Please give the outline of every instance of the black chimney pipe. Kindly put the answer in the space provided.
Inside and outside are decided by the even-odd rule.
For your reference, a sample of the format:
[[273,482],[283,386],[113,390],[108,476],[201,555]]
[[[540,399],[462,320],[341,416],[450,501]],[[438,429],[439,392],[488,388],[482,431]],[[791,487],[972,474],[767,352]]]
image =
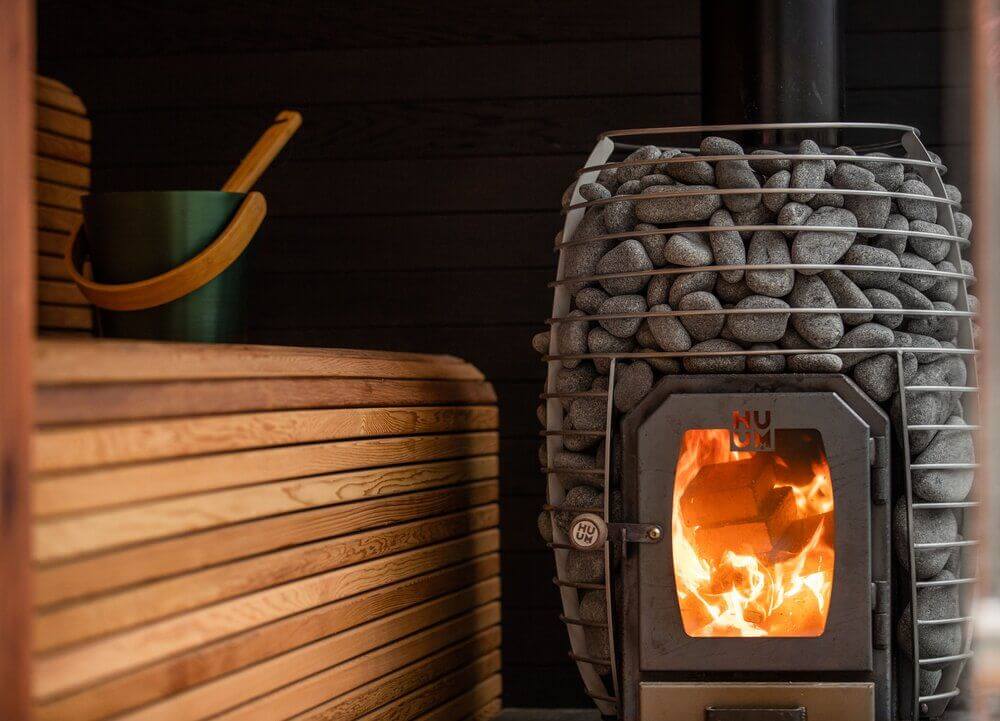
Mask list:
[[[843,104],[842,73],[840,65],[840,29],[838,23],[838,0],[703,0],[701,8],[702,88],[702,124],[718,124],[840,121]],[[787,132],[745,135],[747,141],[783,146],[794,145],[804,137],[812,137],[823,145],[836,145],[837,133],[832,131]]]

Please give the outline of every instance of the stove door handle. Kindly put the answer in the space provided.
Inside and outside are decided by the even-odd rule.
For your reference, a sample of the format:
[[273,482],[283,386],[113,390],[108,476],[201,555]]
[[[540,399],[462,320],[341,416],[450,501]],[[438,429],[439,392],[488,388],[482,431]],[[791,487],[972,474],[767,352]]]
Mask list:
[[578,550],[590,551],[597,550],[605,544],[610,536],[625,543],[657,543],[661,541],[663,536],[662,526],[655,524],[615,523],[606,523],[602,517],[593,513],[583,513],[574,518],[568,534],[571,545]]

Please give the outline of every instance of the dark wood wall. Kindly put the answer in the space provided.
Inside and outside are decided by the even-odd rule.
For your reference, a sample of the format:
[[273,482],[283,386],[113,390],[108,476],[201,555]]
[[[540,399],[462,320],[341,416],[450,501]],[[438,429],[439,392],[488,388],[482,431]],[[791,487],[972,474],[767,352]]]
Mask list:
[[[69,84],[87,101],[93,122],[96,189],[211,188],[219,185],[272,115],[284,106],[301,110],[305,125],[260,185],[269,200],[269,217],[254,244],[253,342],[452,352],[477,364],[497,386],[502,418],[505,703],[518,706],[582,706],[588,703],[566,654],[566,635],[558,620],[551,560],[533,530],[544,486],[537,468],[535,406],[544,371],[528,344],[549,313],[559,197],[602,129],[696,123],[700,115],[699,3],[694,0],[634,0],[625,6],[596,0],[507,2],[326,2],[315,0],[177,0],[173,2],[39,0],[40,70]],[[959,124],[945,123],[963,101],[964,88],[950,87],[942,61],[949,38],[962,36],[961,19],[945,18],[944,2],[845,2],[847,118],[912,123],[924,129],[924,138],[952,164],[954,178],[967,178],[967,154]]]

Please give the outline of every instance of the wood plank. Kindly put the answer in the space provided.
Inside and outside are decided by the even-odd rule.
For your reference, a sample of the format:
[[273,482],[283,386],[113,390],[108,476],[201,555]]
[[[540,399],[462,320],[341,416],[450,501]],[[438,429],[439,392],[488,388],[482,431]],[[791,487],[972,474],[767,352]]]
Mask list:
[[35,50],[35,4],[29,0],[4,1],[0,26],[0,172],[0,370],[0,590],[0,718],[15,720],[30,717],[29,689],[31,670],[30,614],[32,587],[30,556],[30,497],[28,487],[30,430],[32,426],[33,402],[30,369],[34,331],[34,305],[32,215],[31,152]]
[[37,74],[35,76],[36,87],[39,86],[61,91],[66,92],[72,92],[70,88],[63,82],[54,78],[43,75]]
[[77,114],[38,104],[36,108],[35,118],[36,126],[39,130],[90,143],[92,137],[91,123],[87,118]]
[[[408,464],[497,453],[499,444],[496,432],[456,434],[356,440],[314,444],[303,447],[267,449],[78,472],[34,483],[34,499],[42,515],[108,506],[287,479],[397,464]],[[318,477],[315,481],[322,482],[329,479]]]
[[499,532],[488,530],[470,536],[328,572],[261,591],[173,617],[139,628],[49,654],[36,657],[33,693],[37,699],[46,700],[123,672],[286,617],[339,599],[449,565],[494,552],[499,548]]
[[68,234],[76,233],[82,221],[82,214],[78,211],[69,210],[38,204],[36,213],[37,217],[37,225],[40,230],[53,231]]
[[[355,438],[475,430],[494,430],[499,426],[495,405],[431,406],[438,398],[420,398],[421,405],[374,408],[334,408],[319,410],[282,411],[100,425],[49,428],[38,431],[34,437],[35,471],[40,474],[99,466],[258,448]],[[490,401],[487,384],[452,384],[442,390]],[[368,399],[358,395],[359,402]]]
[[35,99],[36,103],[65,111],[76,115],[87,116],[87,110],[81,99],[77,96],[64,84],[55,85],[48,81],[39,80],[35,86]]
[[39,155],[51,158],[58,159],[89,166],[92,160],[91,145],[85,142],[39,130],[35,134],[35,150]]
[[[62,62],[87,57],[167,56],[195,53],[212,53],[224,46],[232,51],[281,52],[293,50],[495,44],[515,45],[577,41],[635,40],[640,38],[694,36],[699,33],[697,1],[671,2],[669,8],[654,0],[635,0],[627,13],[607,13],[607,5],[597,0],[580,0],[571,5],[484,3],[467,17],[453,13],[462,22],[448,22],[426,16],[425,6],[412,0],[383,5],[355,1],[317,4],[303,1],[261,0],[258,13],[240,14],[246,7],[237,0],[220,0],[205,6],[199,16],[199,33],[190,33],[189,13],[194,4],[170,3],[162,6],[126,5],[112,12],[100,5],[63,0],[47,0],[40,8],[40,50],[46,66],[61,66]],[[897,2],[900,22],[907,22],[906,13],[920,14],[920,8],[908,8]],[[451,3],[441,7],[453,10],[463,6]],[[80,33],[80,27],[92,28],[94,32]],[[337,31],[350,26],[351,33]]]
[[[503,709],[502,701],[499,697],[490,701],[478,710],[464,717],[462,721],[492,721]],[[423,719],[420,721],[432,721],[429,719]]]
[[87,166],[40,156],[35,156],[35,177],[39,179],[84,190],[89,190],[91,182],[91,172]]
[[[333,512],[325,508],[230,526],[58,565],[38,569],[36,576],[36,602],[44,606],[83,598],[172,575],[279,549],[376,527],[381,523],[402,522],[493,500],[496,492],[491,486],[460,486],[448,488],[449,493],[428,493],[417,487],[418,492],[358,505],[348,505]],[[495,476],[496,461],[494,457],[490,465]],[[352,552],[362,552],[364,548],[356,547]]]
[[44,255],[36,255],[37,273],[39,278],[51,280],[68,280],[70,277],[62,257],[56,257]]
[[195,649],[187,653],[146,666],[37,707],[35,721],[60,721],[69,717],[79,721],[93,721],[162,699],[237,670],[392,613],[402,611],[421,601],[456,591],[468,585],[489,597],[499,584],[499,555],[491,554],[443,570],[435,571],[328,604]]
[[500,652],[496,651],[468,667],[438,679],[362,717],[358,721],[409,721],[416,718],[449,721],[463,717],[474,712],[491,699],[495,699],[502,690],[500,671]]
[[[381,621],[318,642],[272,659],[122,717],[121,721],[172,721],[176,719],[202,719],[227,711],[247,701],[252,705],[265,705],[271,692],[278,698],[289,692],[281,687],[293,684],[304,697],[311,688],[330,677],[337,677],[333,685],[326,685],[326,692],[334,696],[351,690],[376,677],[468,637],[473,636],[496,624],[500,617],[499,602],[492,600],[471,610],[451,607],[466,611],[452,620],[444,620],[430,612],[399,617],[399,625],[415,635],[404,639],[391,624]],[[427,615],[429,623],[422,622],[420,615]],[[307,679],[317,673],[320,679]],[[238,717],[242,709],[231,712]],[[271,719],[284,717],[272,714]]]
[[[456,669],[481,667],[484,663],[493,671],[499,667],[499,653],[491,653],[499,643],[499,626],[491,626],[466,640],[459,630],[451,637],[443,633],[426,632],[332,668],[243,705],[218,717],[218,721],[267,721],[292,715],[308,710],[329,699],[339,697],[352,690],[356,693],[369,689],[373,680],[378,679],[383,688],[381,694],[370,694],[363,706],[370,708],[381,699],[391,700],[425,683],[428,678],[435,678]],[[479,628],[490,617],[485,611],[476,621]],[[491,608],[493,620],[499,621],[499,606]],[[419,661],[429,651],[435,651],[430,656]],[[451,646],[447,645],[459,639],[463,639]]]
[[63,231],[37,230],[36,232],[38,248],[39,252],[58,257],[61,263],[66,250],[70,237],[68,233]]
[[68,305],[89,306],[89,302],[79,289],[75,283],[46,280],[40,280],[37,286],[38,298],[40,302]]
[[43,328],[61,328],[83,330],[91,329],[93,325],[91,310],[89,306],[74,306],[40,303],[37,308],[37,315],[38,325]]
[[469,364],[452,356],[345,349],[329,349],[225,344],[172,343],[123,340],[39,343],[35,357],[35,380],[38,385],[255,378],[319,377],[423,378],[441,379],[483,379],[481,372],[459,370]]
[[90,191],[40,180],[36,180],[36,197],[38,202],[55,207],[82,212],[82,196]]
[[498,662],[499,652],[491,653],[496,647],[490,643],[482,644],[483,652],[468,658],[465,664],[447,663],[440,660],[447,650],[367,684],[349,693],[332,699],[294,717],[293,721],[352,721],[426,684],[427,680],[438,678],[456,668],[473,664],[492,664],[494,656]]
[[[119,58],[103,58],[67,64],[59,73],[86,99],[93,115],[105,109],[176,108],[206,109],[223,106],[281,103],[290,108],[312,104],[405,101],[419,97],[460,99],[565,96],[639,95],[661,93],[665,87],[683,93],[700,91],[700,46],[696,37],[589,43],[574,42],[532,46],[531,52],[514,52],[506,45],[484,45],[413,48],[391,47],[380,52],[375,63],[369,50],[305,50],[269,55],[264,63],[259,52],[220,52],[218,46],[207,52],[163,58],[135,58],[124,64]],[[654,68],[657,72],[636,72],[636,68]]]

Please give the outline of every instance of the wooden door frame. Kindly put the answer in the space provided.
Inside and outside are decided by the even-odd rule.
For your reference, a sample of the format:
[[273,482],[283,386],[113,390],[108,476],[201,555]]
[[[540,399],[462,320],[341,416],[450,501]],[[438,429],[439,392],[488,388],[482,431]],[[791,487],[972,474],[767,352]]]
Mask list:
[[30,631],[31,607],[29,487],[29,440],[33,399],[31,365],[35,318],[34,282],[33,179],[34,74],[35,51],[34,4],[32,0],[0,0],[0,105],[0,718],[15,721],[28,718],[30,698]]

